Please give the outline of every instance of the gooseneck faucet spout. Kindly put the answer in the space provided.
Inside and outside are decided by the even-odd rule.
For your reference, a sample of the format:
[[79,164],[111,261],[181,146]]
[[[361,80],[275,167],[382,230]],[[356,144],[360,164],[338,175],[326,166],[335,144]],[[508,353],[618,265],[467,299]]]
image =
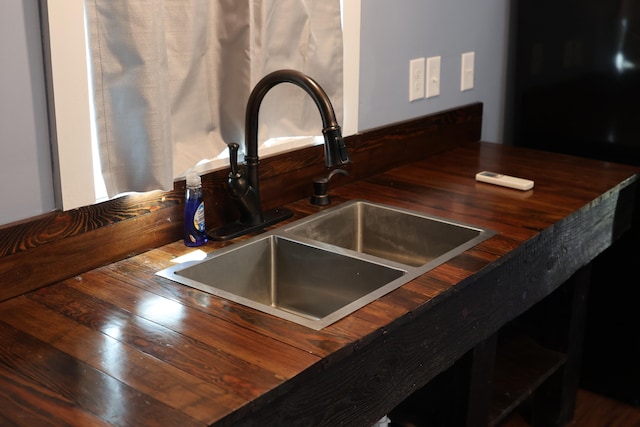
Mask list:
[[247,104],[245,122],[245,133],[246,153],[245,158],[249,185],[253,187],[259,194],[258,165],[258,119],[261,102],[270,89],[278,84],[287,82],[295,84],[306,91],[317,105],[322,119],[325,151],[325,163],[328,168],[349,163],[350,159],[336,119],[333,107],[327,95],[317,82],[305,74],[295,70],[279,70],[267,75],[256,85],[251,94]]
[[281,83],[292,83],[306,91],[314,101],[321,115],[323,128],[325,161],[326,167],[333,167],[350,163],[350,158],[335,116],[334,109],[327,95],[317,82],[305,74],[295,70],[280,70],[271,73],[262,78],[252,90],[247,103],[245,119],[245,150],[246,180],[242,173],[238,171],[237,162],[237,144],[230,144],[230,158],[232,171],[229,175],[229,189],[241,214],[240,220],[222,227],[209,237],[215,240],[225,240],[255,231],[283,220],[293,215],[290,211],[283,209],[277,209],[263,213],[261,206],[259,186],[258,129],[258,120],[260,107],[263,99],[271,88]]
[[[319,110],[322,120],[323,127],[322,131],[325,139],[325,165],[329,167],[350,163],[350,158],[343,140],[340,127],[337,122],[332,104],[325,92],[316,81],[305,74],[295,70],[279,70],[267,75],[256,85],[251,94],[247,104],[245,122],[246,156],[247,165],[254,173],[257,165],[258,137],[258,119],[261,102],[270,89],[278,84],[287,82],[295,84],[307,92],[312,98]],[[252,177],[250,172],[249,180],[257,182],[257,177]]]

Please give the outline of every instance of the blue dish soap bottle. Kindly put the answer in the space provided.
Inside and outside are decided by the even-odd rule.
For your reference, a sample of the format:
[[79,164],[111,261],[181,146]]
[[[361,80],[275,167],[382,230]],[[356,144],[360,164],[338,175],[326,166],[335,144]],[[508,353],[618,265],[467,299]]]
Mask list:
[[197,174],[192,172],[187,175],[186,182],[185,204],[184,213],[184,244],[191,247],[200,246],[207,242],[207,236],[205,228],[205,211],[202,190],[201,177]]

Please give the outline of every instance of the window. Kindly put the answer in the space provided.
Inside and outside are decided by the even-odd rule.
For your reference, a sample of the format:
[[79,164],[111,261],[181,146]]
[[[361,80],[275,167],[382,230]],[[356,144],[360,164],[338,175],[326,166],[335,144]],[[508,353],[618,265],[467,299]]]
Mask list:
[[[49,29],[43,33],[50,35],[48,39],[50,56],[49,65],[52,118],[52,142],[57,163],[57,181],[60,193],[58,206],[65,210],[93,203],[101,198],[100,189],[96,190],[93,177],[95,155],[90,143],[92,136],[90,108],[89,74],[87,68],[86,37],[83,2],[69,2],[65,0],[48,0],[43,8],[44,22]],[[345,99],[343,127],[344,136],[355,133],[357,129],[359,34],[360,1],[350,1],[343,5]],[[221,153],[207,168],[213,169],[227,167],[226,153]],[[275,140],[272,144],[274,152],[290,149],[291,145],[279,144]],[[292,144],[300,144],[299,140]]]

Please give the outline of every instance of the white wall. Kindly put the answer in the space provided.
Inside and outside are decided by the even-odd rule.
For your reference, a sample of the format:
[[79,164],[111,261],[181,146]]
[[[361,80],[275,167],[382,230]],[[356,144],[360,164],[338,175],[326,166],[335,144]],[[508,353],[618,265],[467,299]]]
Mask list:
[[[483,140],[501,142],[506,65],[508,0],[361,0],[361,15],[358,130],[365,130],[478,101],[484,102]],[[36,0],[12,0],[0,2],[0,58],[3,68],[0,80],[0,225],[54,210],[54,200],[38,10]],[[440,97],[408,102],[409,61],[415,57],[442,56],[441,93]],[[459,92],[460,56],[465,51],[475,51],[475,87],[472,91]]]

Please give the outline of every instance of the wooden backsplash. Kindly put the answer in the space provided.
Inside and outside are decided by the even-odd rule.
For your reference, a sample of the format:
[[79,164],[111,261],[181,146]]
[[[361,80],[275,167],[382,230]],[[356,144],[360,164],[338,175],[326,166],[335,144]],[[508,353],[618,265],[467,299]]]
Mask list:
[[[182,239],[184,180],[174,183],[174,191],[125,196],[98,204],[64,212],[58,211],[0,227],[0,300],[4,300],[43,286],[75,276],[84,272],[177,240]],[[332,187],[373,175],[470,141],[479,141],[481,133],[482,104],[476,103],[371,130],[344,138],[353,162],[347,168],[349,176],[338,175],[332,181]],[[325,174],[323,146],[314,146],[261,159],[260,166],[260,181],[263,209],[275,208],[312,195],[312,177]],[[207,228],[214,228],[234,218],[235,213],[227,199],[225,187],[228,169],[207,173],[202,178],[205,195]]]

